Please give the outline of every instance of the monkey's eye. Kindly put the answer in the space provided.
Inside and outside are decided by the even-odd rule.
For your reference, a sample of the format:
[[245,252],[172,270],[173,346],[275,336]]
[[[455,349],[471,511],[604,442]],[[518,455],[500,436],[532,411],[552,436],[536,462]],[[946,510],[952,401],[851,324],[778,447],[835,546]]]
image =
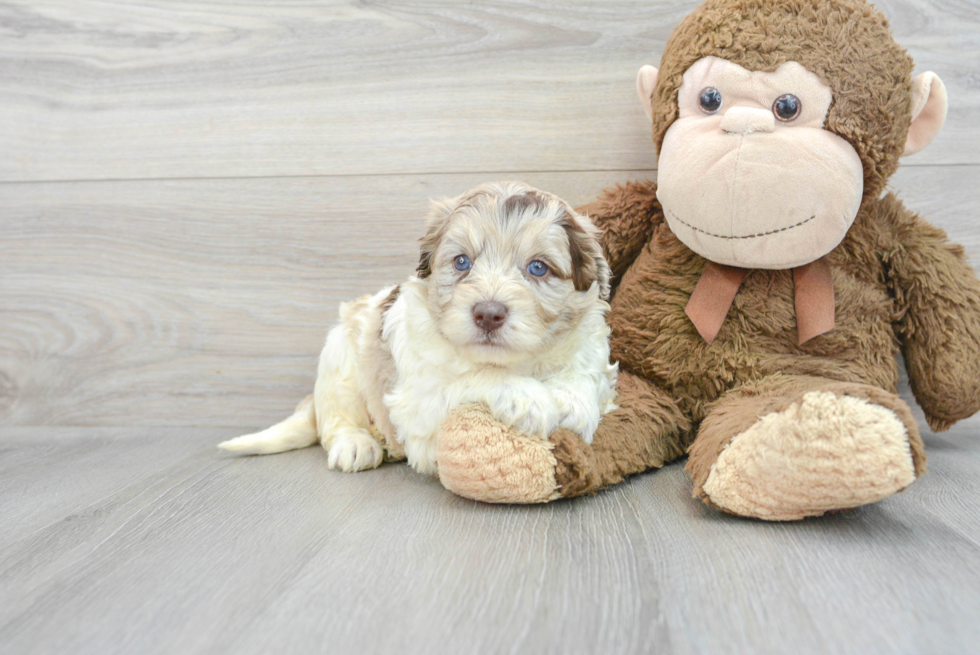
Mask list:
[[454,266],[457,271],[466,271],[470,269],[472,265],[471,260],[465,255],[460,255],[455,258],[454,262]]
[[773,112],[779,121],[787,122],[791,121],[798,117],[801,111],[802,103],[795,95],[789,94],[785,94],[778,97],[773,104]]
[[706,87],[701,92],[699,98],[699,106],[702,111],[707,114],[712,114],[718,111],[722,103],[722,97],[720,92],[714,87]]
[[536,277],[544,277],[548,272],[548,266],[539,260],[535,260],[529,263],[526,270],[529,274]]

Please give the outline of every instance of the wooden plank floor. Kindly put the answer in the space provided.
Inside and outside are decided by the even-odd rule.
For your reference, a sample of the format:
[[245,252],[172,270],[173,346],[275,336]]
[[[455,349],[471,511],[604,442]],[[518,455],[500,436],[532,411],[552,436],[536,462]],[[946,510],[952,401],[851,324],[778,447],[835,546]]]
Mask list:
[[[340,301],[400,280],[411,271],[428,197],[456,194],[489,179],[521,179],[580,204],[613,183],[656,175],[656,160],[632,80],[639,65],[657,62],[669,32],[697,3],[693,0],[278,2],[205,2],[201,0],[0,0],[0,653],[458,653],[980,653],[980,417],[941,435],[926,434],[931,472],[904,493],[864,509],[794,524],[767,524],[718,515],[693,500],[680,463],[593,497],[539,507],[489,507],[460,499],[401,465],[352,476],[328,472],[320,449],[236,460],[214,450],[216,441],[277,421],[312,385],[316,355]],[[906,161],[891,182],[908,206],[943,228],[980,263],[980,3],[970,0],[882,0],[879,4],[920,71],[933,70],[947,83],[951,105],[947,126],[931,147]]]
[[974,420],[943,436],[927,436],[932,471],[904,493],[867,508],[794,524],[768,524],[718,515],[689,497],[689,483],[679,463],[638,477],[599,496],[533,507],[497,507],[462,500],[401,464],[352,475],[326,471],[323,451],[317,447],[276,456],[238,459],[218,454],[212,444],[235,433],[229,429],[13,428],[3,429],[0,468],[0,653],[387,653],[899,653],[972,653],[980,642],[980,528],[977,515],[980,422]]

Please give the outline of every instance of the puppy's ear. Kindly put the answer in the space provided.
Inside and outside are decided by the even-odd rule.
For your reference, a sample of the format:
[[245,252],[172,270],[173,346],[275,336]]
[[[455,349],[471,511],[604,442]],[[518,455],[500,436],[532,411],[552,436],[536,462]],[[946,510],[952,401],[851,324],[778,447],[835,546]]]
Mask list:
[[459,198],[440,198],[432,201],[429,215],[427,219],[425,235],[420,239],[420,258],[417,272],[418,278],[425,278],[431,275],[431,259],[435,253],[449,223],[449,218],[457,207]]
[[604,300],[608,300],[610,295],[610,282],[611,272],[602,250],[599,239],[601,232],[587,217],[578,215],[567,209],[561,223],[568,237],[572,268],[571,274],[575,289],[581,292],[587,291],[596,281],[599,285],[600,297]]

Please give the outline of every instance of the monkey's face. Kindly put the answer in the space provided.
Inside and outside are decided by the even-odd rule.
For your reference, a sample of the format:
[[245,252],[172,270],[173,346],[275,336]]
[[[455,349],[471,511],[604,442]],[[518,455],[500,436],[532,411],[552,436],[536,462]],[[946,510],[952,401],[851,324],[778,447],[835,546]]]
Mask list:
[[823,128],[832,99],[831,89],[797,62],[787,62],[771,73],[754,72],[718,57],[705,57],[686,70],[678,94],[679,116],[665,134],[659,157],[658,196],[671,229],[686,246],[713,262],[748,268],[785,269],[809,263],[832,251],[844,237],[860,208],[863,190],[863,168],[858,154],[848,142]]

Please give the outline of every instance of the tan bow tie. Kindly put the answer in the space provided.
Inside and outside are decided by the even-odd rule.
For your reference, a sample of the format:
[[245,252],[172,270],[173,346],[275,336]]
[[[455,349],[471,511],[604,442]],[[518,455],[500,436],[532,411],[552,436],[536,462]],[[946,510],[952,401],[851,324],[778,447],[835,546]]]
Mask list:
[[[799,345],[834,328],[835,320],[835,304],[833,283],[829,264],[825,257],[793,269],[795,293],[795,303],[798,331],[798,341]],[[703,338],[710,344],[716,337],[728,313],[735,296],[749,270],[742,268],[718,264],[708,261],[686,307],[685,311]]]

